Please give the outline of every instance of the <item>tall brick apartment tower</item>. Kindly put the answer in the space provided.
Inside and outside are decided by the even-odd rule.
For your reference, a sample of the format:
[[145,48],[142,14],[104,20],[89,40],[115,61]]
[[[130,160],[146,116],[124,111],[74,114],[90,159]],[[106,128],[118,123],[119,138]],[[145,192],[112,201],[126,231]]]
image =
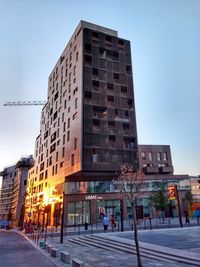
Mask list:
[[[108,205],[104,203],[96,208],[91,206],[91,202],[86,202],[91,198],[96,199],[98,194],[106,192],[111,194],[111,182],[122,164],[131,163],[136,170],[138,166],[138,149],[132,72],[130,42],[119,37],[116,31],[92,24],[87,22],[81,21],[59,59],[49,77],[47,102],[42,111],[40,133],[36,140],[35,155],[35,165],[29,173],[29,196],[27,201],[29,215],[34,221],[34,216],[40,215],[40,210],[46,209],[49,224],[55,224],[56,216],[60,217],[60,206],[62,202],[63,185],[65,181],[66,208],[68,223],[72,224],[77,220],[80,224],[91,219],[91,212],[97,213],[101,208],[105,209]],[[79,209],[83,210],[80,215]]]

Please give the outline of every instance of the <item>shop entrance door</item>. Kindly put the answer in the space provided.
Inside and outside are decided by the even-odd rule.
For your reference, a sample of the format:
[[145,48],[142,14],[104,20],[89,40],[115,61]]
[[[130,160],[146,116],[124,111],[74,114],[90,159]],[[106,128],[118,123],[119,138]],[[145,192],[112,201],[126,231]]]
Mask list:
[[97,203],[97,209],[96,220],[97,222],[101,222],[103,218],[103,215],[106,214],[110,221],[111,218],[111,214],[112,216],[113,214],[116,219],[117,217],[120,212],[120,207],[119,200],[98,200]]

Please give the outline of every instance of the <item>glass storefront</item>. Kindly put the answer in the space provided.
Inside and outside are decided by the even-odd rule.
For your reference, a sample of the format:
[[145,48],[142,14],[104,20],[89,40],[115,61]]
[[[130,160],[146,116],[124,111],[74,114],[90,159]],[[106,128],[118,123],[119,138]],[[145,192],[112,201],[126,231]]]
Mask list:
[[96,217],[96,221],[98,222],[102,221],[104,213],[105,214],[106,214],[110,220],[112,214],[113,216],[114,214],[115,219],[119,219],[120,215],[120,201],[118,200],[97,200],[96,205],[96,212],[97,210]]
[[68,203],[67,220],[67,225],[81,224],[90,223],[90,217],[91,211],[90,202],[88,201],[80,201],[78,202],[70,202]]

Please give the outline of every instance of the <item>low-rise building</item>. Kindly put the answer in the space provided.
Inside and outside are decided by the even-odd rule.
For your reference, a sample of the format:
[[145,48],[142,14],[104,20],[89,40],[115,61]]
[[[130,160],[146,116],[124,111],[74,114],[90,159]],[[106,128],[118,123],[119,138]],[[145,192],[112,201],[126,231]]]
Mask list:
[[5,221],[3,222],[9,221],[12,226],[18,226],[23,219],[23,208],[25,197],[26,190],[27,186],[28,172],[29,168],[33,166],[33,159],[32,155],[27,157],[22,157],[16,164],[11,166],[5,167],[3,171],[0,172],[0,176],[2,176],[2,186],[0,192],[0,222]]

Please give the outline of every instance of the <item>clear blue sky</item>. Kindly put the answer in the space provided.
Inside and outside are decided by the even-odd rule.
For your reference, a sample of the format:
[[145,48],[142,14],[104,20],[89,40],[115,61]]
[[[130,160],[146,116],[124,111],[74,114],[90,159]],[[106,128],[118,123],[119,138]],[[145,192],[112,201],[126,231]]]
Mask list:
[[4,101],[21,100],[46,100],[48,76],[80,20],[84,20],[117,30],[120,37],[125,38],[131,41],[138,135],[139,144],[167,144],[171,145],[173,163],[177,174],[200,175],[200,113],[199,109],[200,91],[200,0],[170,0],[166,1],[148,0],[127,0],[123,1],[93,0],[12,0],[0,0],[0,90],[0,119],[1,123],[0,132],[0,169],[15,162],[23,155],[33,154],[35,139],[39,132],[40,117],[41,107],[2,107]]

